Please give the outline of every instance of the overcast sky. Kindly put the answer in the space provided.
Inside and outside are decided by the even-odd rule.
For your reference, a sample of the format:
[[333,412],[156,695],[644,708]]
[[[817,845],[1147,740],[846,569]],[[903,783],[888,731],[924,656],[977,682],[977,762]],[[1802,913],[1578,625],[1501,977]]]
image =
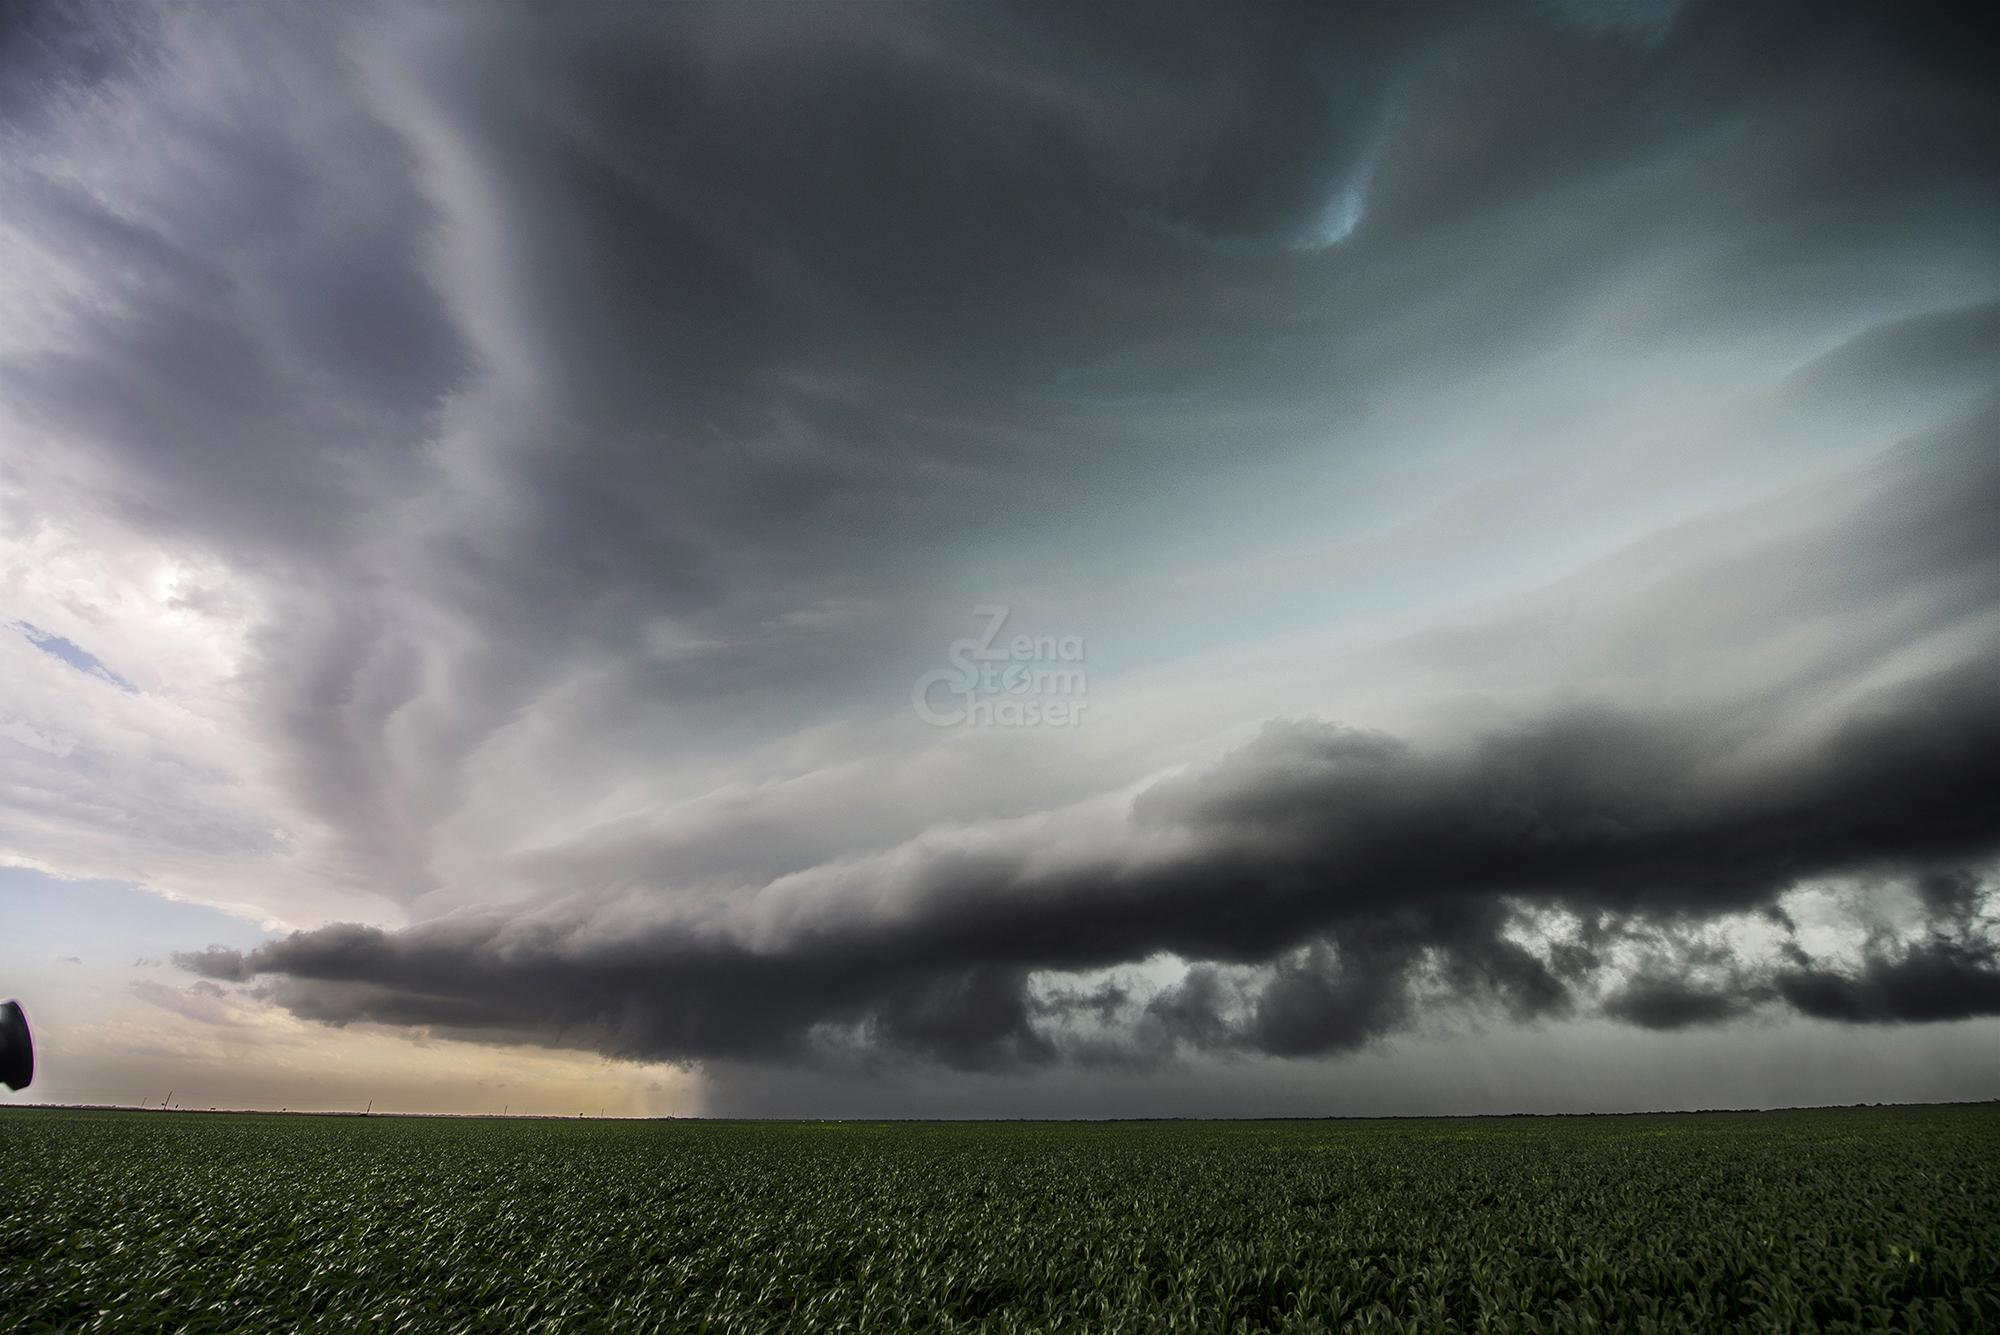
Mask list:
[[298,1107],[852,1115],[1254,1114],[1599,1109],[2000,1097],[2000,110],[1993,41],[1961,5],[1638,0],[1174,6],[779,1],[753,4],[0,4],[0,984],[38,1024],[42,1099]]

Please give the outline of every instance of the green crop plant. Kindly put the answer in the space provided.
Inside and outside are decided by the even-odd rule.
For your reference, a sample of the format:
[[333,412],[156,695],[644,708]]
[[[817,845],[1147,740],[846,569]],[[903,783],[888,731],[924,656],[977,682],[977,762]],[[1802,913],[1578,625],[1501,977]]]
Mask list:
[[9,1330],[1363,1331],[2000,1330],[2000,1106],[1741,1114],[1252,1123],[955,1123],[815,1124],[367,1118],[11,1110],[0,1113],[0,1309]]

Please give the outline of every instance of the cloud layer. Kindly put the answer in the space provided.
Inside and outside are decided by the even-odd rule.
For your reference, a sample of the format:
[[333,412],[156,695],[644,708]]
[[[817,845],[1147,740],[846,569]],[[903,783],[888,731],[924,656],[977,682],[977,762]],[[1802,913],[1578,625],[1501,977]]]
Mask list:
[[[1952,6],[1492,3],[1178,7],[1138,25],[1115,6],[980,3],[842,6],[16,7],[0,36],[0,624],[0,837],[0,857],[57,874],[114,877],[302,930],[248,952],[168,941],[195,971],[305,1016],[677,1061],[1114,1069],[1213,1054],[1330,1055],[1432,1025],[1590,1020],[1669,1030],[1797,1014],[1852,1025],[1994,1015],[1995,737],[2000,258],[1991,39]],[[934,730],[910,714],[909,693],[983,604],[1089,645],[1090,722],[1064,732]]]
[[[1482,739],[1460,755],[1427,756],[1386,735],[1308,723],[1278,724],[1212,769],[1145,790],[1133,805],[1140,849],[1051,864],[1027,846],[921,846],[789,878],[708,903],[566,901],[532,914],[468,915],[399,932],[335,925],[253,950],[182,955],[182,964],[215,978],[283,977],[274,994],[293,1011],[337,1023],[364,1020],[595,1046],[619,1056],[674,1059],[823,1056],[858,1042],[965,1065],[1053,1058],[1063,1024],[1077,1010],[1116,1018],[1133,998],[1116,986],[1083,995],[1031,989],[1036,973],[1094,971],[1171,954],[1195,967],[1145,1001],[1136,1026],[1075,1045],[1078,1057],[1156,1056],[1180,1043],[1294,1056],[1350,1049],[1405,1022],[1420,994],[1496,1007],[1517,1019],[1574,1014],[1617,976],[1612,948],[1641,941],[1651,966],[1601,1000],[1601,1013],[1656,1029],[1715,1022],[1775,999],[1816,1017],[1866,1023],[2000,1014],[2000,946],[1978,882],[1954,866],[2000,849],[1987,797],[2000,777],[2000,674],[1980,664],[1860,702],[1848,723],[1780,754],[1745,758],[1769,737],[1692,721],[1582,712]],[[1690,929],[1729,915],[1758,913],[1784,924],[1783,896],[1813,878],[1889,876],[1934,867],[1919,884],[1925,931],[1912,941],[1871,941],[1859,970],[1826,965],[1788,938],[1772,963],[1701,955]],[[1688,982],[1695,964],[1729,966],[1719,986]],[[1529,944],[1553,920],[1566,930]]]

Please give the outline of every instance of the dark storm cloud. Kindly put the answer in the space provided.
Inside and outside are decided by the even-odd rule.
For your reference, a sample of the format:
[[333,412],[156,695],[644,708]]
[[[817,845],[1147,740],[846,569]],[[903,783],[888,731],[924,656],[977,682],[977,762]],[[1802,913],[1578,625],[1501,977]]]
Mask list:
[[1389,738],[1315,724],[1275,725],[1256,743],[1208,775],[1142,797],[1141,814],[1195,829],[1228,846],[1295,852],[1304,866],[1325,863],[1338,874],[1310,885],[1316,905],[1349,891],[1362,903],[1395,885],[1409,892],[1472,889],[1516,894],[1620,913],[1707,914],[1756,908],[1795,877],[1894,860],[1975,858],[1991,848],[1997,830],[1984,795],[2000,776],[2000,675],[1982,665],[1925,681],[1889,701],[1871,701],[1808,752],[1779,761],[1747,762],[1738,748],[1754,738],[1702,720],[1584,713],[1485,738],[1460,758],[1417,755]]
[[1759,997],[1690,984],[1677,976],[1645,976],[1625,985],[1605,1000],[1603,1008],[1605,1015],[1643,1028],[1669,1030],[1719,1023],[1742,1016]]
[[1925,931],[1903,940],[1884,930],[1872,933],[1863,950],[1858,970],[1828,967],[1799,948],[1788,952],[1788,965],[1777,972],[1773,984],[1786,1001],[1807,1015],[1850,1023],[1926,1022],[2000,1013],[2000,944],[1990,932],[1991,921],[1982,915],[1984,890],[1978,878],[1962,870],[1938,870],[1919,876],[1913,887],[1927,919]]
[[[367,78],[313,51],[377,52],[291,7],[230,33],[298,99],[258,85],[239,103],[185,99],[147,133],[200,150],[216,172],[151,188],[138,222],[52,177],[22,190],[15,206],[124,281],[64,348],[16,365],[9,386],[48,428],[111,451],[153,520],[285,550],[428,479],[415,455],[440,400],[497,373],[530,400],[523,441],[487,461],[519,504],[471,532],[433,532],[409,551],[500,657],[517,637],[631,658],[645,617],[670,613],[731,639],[778,612],[854,588],[907,594],[913,565],[935,580],[984,544],[1060,528],[1117,495],[1182,485],[1248,450],[1279,453],[1323,432],[1327,413],[1436,367],[1449,339],[1451,377],[1507,357],[1526,329],[1560,323],[1648,229],[1736,227],[1710,213],[1730,201],[1818,229],[1804,257],[1854,246],[1848,190],[1764,172],[1767,155],[1833,173],[1848,144],[1787,122],[1665,188],[1630,178],[1773,106],[1825,103],[1843,70],[1867,60],[1883,116],[1923,132],[1869,193],[1889,199],[1964,177],[1993,119],[1988,101],[1892,72],[1940,43],[1918,19],[1889,22],[1862,6],[1746,14],[1736,5],[1654,6],[1636,27],[1555,5],[1173,7],[1139,22],[1112,6],[504,7],[462,26],[444,9],[379,39],[399,55]],[[538,654],[463,683],[468,743],[575,658]],[[1361,217],[1350,237],[1303,263],[1189,244],[1187,235],[1284,241],[1355,190]],[[1464,227],[1568,191],[1561,245]],[[635,687],[696,695],[745,677],[729,658],[656,664]],[[406,171],[443,137],[480,198],[458,201]],[[473,226],[496,230],[491,291],[453,293],[440,275],[481,247]],[[349,742],[302,730],[301,747],[338,752]],[[303,667],[274,649],[279,681]]]
[[[1922,897],[1957,934],[1870,952],[1860,973],[1803,964],[1722,992],[1644,974],[1619,986],[1601,1010],[1653,1029],[1717,1021],[1776,996],[1808,1015],[1841,1020],[1930,1019],[1997,1013],[2000,972],[1967,890],[1948,868],[2000,852],[1989,796],[2000,784],[2000,672],[1983,663],[1923,680],[1863,703],[1826,735],[1761,756],[1726,724],[1582,713],[1487,737],[1459,754],[1429,754],[1385,736],[1308,723],[1273,724],[1258,741],[1206,772],[1153,787],[1134,804],[1136,827],[1176,835],[1176,854],[1042,870],[1023,855],[947,853],[812,888],[810,903],[747,895],[748,917],[718,906],[656,905],[651,922],[568,902],[536,912],[436,922],[396,933],[350,926],[299,934],[244,955],[212,951],[180,962],[211,977],[278,976],[274,995],[300,1014],[335,1022],[367,1020],[598,1047],[617,1055],[677,1059],[802,1055],[842,1041],[964,1065],[1049,1058],[1059,1045],[1032,1023],[1028,973],[1133,964],[1166,951],[1199,964],[1186,979],[1147,1003],[1135,1040],[1297,1055],[1353,1048],[1406,1022],[1419,998],[1456,1000],[1522,1020],[1583,1009],[1599,976],[1587,938],[1771,908],[1780,895],[1810,877],[1931,867]],[[1589,925],[1583,951],[1539,953],[1514,932],[1552,911]],[[1268,966],[1234,996],[1216,967]]]
[[202,950],[178,953],[174,956],[176,964],[210,979],[234,982],[244,981],[251,976],[240,953],[220,946],[211,946]]
[[1854,1023],[1921,1022],[2000,1014],[2000,955],[1989,940],[1967,942],[1936,938],[1887,953],[1870,952],[1859,972],[1804,967],[1779,973],[1774,984],[1785,999],[1800,1012],[1819,1018]]
[[[1995,103],[1987,37],[1950,6],[1384,2],[1341,6],[830,5],[202,7],[5,9],[6,221],[41,337],[6,342],[0,393],[24,430],[22,512],[75,507],[214,555],[256,585],[266,607],[232,673],[302,829],[332,832],[331,875],[404,904],[451,891],[440,848],[511,840],[577,880],[398,931],[350,924],[181,960],[209,978],[255,984],[300,1015],[676,1059],[921,1059],[963,1068],[1205,1052],[1344,1052],[1419,1021],[1439,1001],[1518,1020],[1601,1013],[1653,1029],[1711,1023],[1775,1004],[1849,1022],[1993,1013],[1987,901],[1947,876],[1994,854],[2000,685],[1973,660],[1995,589],[1993,416],[1974,416],[1881,461],[1870,484],[1802,494],[1807,537],[1629,557],[1644,593],[1598,614],[1575,658],[1643,683],[1684,660],[1687,698],[1542,704],[1459,743],[1294,719],[1211,767],[1152,785],[1109,847],[1069,853],[945,838],[844,858],[801,845],[773,880],[758,819],[615,859],[575,831],[693,759],[900,698],[969,588],[1092,585],[1110,606],[1204,537],[1226,548],[1301,496],[1288,538],[1316,541],[1342,473],[1480,474],[1598,395],[1593,354],[1697,377],[1689,349],[1773,345],[1772,421],[1813,403],[1933,402],[1952,415],[1991,378]],[[1802,879],[1865,874],[1919,879],[1927,935],[1876,942],[1858,964],[1797,953],[1780,969],[1701,957],[1702,926],[1766,911]],[[1401,642],[1392,652],[1475,676],[1540,633],[1504,621]],[[1520,431],[1481,454],[1434,404],[1505,416],[1468,388],[1525,382],[1539,391]],[[1370,593],[1490,559],[1459,535],[1367,572]],[[540,828],[514,803],[456,829],[477,789],[591,787]],[[1142,967],[1167,953],[1194,966],[1170,985],[1045,983],[1042,973]],[[1543,461],[1564,480],[1618,471],[1622,439]],[[1633,444],[1629,493],[1687,479]],[[1365,497],[1331,525],[1377,528]],[[1737,425],[1746,458],[1778,434]]]

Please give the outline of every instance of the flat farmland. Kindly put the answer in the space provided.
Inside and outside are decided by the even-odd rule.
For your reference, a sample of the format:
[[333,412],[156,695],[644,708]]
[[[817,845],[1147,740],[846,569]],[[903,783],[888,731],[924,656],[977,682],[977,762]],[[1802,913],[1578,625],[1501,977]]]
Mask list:
[[776,1123],[508,1120],[0,1110],[0,1314],[9,1330],[1187,1330],[1363,1330],[2000,1329],[2000,1106],[1632,1116],[1359,1121],[1047,1123]]

